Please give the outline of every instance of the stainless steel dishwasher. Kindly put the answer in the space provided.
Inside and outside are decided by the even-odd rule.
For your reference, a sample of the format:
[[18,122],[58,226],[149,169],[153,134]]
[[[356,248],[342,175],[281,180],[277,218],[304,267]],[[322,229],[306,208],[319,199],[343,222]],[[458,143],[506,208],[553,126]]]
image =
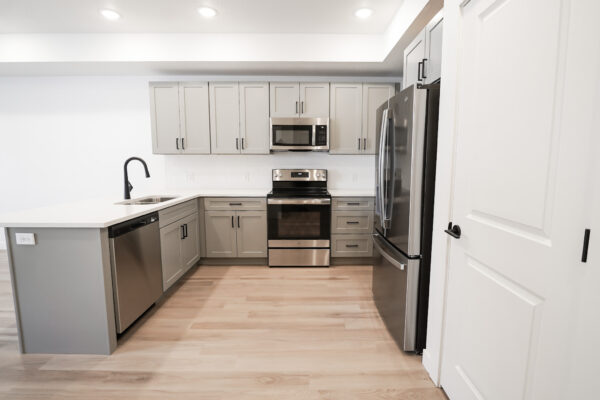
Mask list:
[[110,243],[111,262],[117,333],[121,333],[126,329],[151,306],[155,303],[162,294],[162,272],[159,221],[158,213],[152,213],[109,227],[108,232]]

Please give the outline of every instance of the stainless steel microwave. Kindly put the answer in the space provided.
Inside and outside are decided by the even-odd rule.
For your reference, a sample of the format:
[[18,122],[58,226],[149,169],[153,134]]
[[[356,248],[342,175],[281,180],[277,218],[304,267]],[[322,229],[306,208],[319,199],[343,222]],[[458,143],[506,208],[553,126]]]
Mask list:
[[269,148],[273,151],[329,151],[329,118],[271,118],[270,129],[271,139]]

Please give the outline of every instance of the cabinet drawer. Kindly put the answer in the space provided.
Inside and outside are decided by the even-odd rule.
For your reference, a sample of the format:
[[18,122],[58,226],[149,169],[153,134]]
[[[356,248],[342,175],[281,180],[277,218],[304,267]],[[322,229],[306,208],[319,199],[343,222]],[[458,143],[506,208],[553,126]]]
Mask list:
[[159,211],[159,227],[164,227],[185,217],[191,214],[198,212],[198,203],[196,199],[191,200]]
[[375,200],[374,197],[334,197],[332,200],[332,210],[374,210],[374,204]]
[[372,238],[370,234],[358,235],[353,235],[332,235],[331,245],[332,253],[332,257],[372,257],[373,253],[373,249]]
[[244,198],[205,198],[204,200],[205,210],[209,211],[214,210],[246,210],[250,211],[255,210],[266,210],[266,198],[257,198],[248,197]]
[[332,222],[331,233],[334,234],[357,233],[368,234],[372,232],[373,220],[373,211],[332,211]]

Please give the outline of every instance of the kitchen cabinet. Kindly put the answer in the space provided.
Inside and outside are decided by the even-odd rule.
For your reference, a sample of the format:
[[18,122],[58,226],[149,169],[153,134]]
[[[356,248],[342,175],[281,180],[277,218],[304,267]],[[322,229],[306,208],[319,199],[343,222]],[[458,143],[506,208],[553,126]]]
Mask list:
[[228,211],[205,211],[206,237],[206,245],[207,257],[212,258],[221,258],[244,257],[253,258],[257,257],[262,258],[267,257],[267,220],[266,211],[251,211],[232,210]]
[[375,199],[372,197],[333,197],[332,202],[331,231],[331,257],[371,257],[373,253],[372,241],[372,237],[374,213],[374,203]]
[[362,154],[376,154],[376,139],[380,128],[377,124],[377,109],[385,102],[395,95],[395,84],[363,84],[362,133]]
[[189,83],[185,82],[152,82],[150,86],[151,120],[152,133],[153,153],[158,154],[210,154],[210,147],[208,82]]
[[200,259],[200,228],[197,204],[197,200],[192,200],[187,202],[159,211],[159,218],[162,268],[163,280],[163,290],[166,291]]
[[417,83],[421,83],[425,84],[433,82],[441,77],[442,36],[443,32],[443,9],[435,16],[407,47],[404,51],[403,89]]
[[240,152],[243,154],[269,154],[270,127],[269,114],[269,84],[265,82],[239,83],[240,101]]
[[341,235],[332,235],[331,244],[332,257],[372,257],[373,253],[373,244],[371,235],[358,234],[358,235],[345,234]]
[[301,117],[329,117],[329,83],[270,82],[270,117],[286,117],[290,118]]
[[362,102],[363,92],[363,87],[362,83],[331,83],[330,102],[330,153],[335,154],[357,154],[361,153],[363,147],[362,126],[362,112],[363,106]]
[[211,150],[212,154],[238,154],[240,153],[239,94],[239,84],[236,82],[212,82],[209,84],[210,92],[210,118]]
[[431,83],[441,78],[442,39],[443,35],[443,9],[428,23],[425,29],[426,59],[424,66],[423,78],[425,83]]

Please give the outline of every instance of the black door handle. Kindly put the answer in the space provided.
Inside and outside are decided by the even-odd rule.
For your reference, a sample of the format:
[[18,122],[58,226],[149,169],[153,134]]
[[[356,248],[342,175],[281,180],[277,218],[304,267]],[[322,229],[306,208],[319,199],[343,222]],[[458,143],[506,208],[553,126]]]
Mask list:
[[417,80],[418,82],[422,82],[423,80],[421,76],[421,70],[423,65],[423,61],[419,61],[421,62],[418,62],[418,76]]
[[180,226],[181,230],[181,240],[184,240],[185,238],[185,229],[184,225],[182,225]]
[[188,236],[188,226],[187,224],[188,223],[184,224],[184,238],[187,238]]
[[459,225],[453,225],[452,222],[449,222],[448,227],[449,228],[445,230],[446,233],[455,238],[458,239],[461,237],[461,229]]

